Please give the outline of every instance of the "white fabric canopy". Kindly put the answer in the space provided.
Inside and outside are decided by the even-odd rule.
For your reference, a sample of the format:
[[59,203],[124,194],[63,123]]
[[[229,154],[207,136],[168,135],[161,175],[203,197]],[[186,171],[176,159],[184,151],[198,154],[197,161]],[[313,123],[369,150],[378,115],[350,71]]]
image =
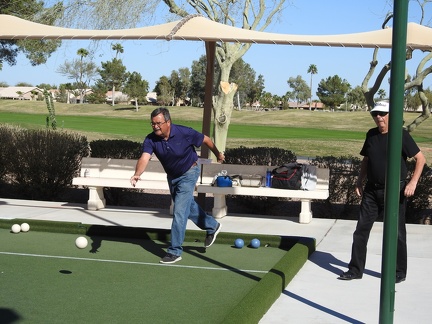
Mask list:
[[[218,23],[197,15],[192,15],[178,21],[148,27],[114,30],[86,30],[66,28],[45,25],[24,20],[14,16],[6,15],[0,15],[0,39],[91,39],[95,40],[120,39],[126,40],[130,39],[163,40],[181,40],[215,42],[231,42],[265,44],[293,45],[316,46],[343,47],[382,48],[391,48],[392,40],[392,28],[359,33],[334,35],[297,35],[270,33],[243,29]],[[414,49],[432,49],[432,29],[415,23],[409,23],[407,33],[407,47]]]

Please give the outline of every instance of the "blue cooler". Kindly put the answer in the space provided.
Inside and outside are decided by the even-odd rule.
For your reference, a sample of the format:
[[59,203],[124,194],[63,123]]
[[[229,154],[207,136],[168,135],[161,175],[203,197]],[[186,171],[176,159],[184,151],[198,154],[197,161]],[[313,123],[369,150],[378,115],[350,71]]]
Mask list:
[[232,187],[232,179],[228,176],[218,176],[216,180],[216,183],[218,187]]

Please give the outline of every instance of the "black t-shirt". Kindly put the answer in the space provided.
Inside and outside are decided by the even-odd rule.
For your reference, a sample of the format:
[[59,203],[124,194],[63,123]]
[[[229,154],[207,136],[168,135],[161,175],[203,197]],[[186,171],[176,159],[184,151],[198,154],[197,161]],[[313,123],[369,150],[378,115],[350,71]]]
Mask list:
[[[387,147],[388,133],[382,134],[379,132],[378,127],[371,129],[367,132],[365,141],[362,149],[359,153],[363,156],[368,157],[367,176],[368,181],[377,184],[385,184],[387,153]],[[408,131],[404,129],[402,135],[401,169],[400,179],[403,180],[407,178],[407,167],[406,162],[407,158],[411,158],[417,154],[420,150]]]

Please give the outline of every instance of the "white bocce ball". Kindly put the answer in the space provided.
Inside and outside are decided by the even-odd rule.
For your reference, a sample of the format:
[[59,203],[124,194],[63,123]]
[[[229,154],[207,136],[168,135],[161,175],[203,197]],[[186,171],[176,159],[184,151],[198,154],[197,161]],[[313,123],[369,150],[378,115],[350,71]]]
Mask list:
[[21,231],[24,232],[28,232],[30,229],[30,227],[28,223],[25,223],[21,224]]
[[86,238],[81,236],[76,239],[75,244],[78,248],[83,249],[88,245],[88,242]]
[[21,230],[21,228],[19,224],[14,224],[13,226],[12,224],[11,231],[14,233],[19,233]]

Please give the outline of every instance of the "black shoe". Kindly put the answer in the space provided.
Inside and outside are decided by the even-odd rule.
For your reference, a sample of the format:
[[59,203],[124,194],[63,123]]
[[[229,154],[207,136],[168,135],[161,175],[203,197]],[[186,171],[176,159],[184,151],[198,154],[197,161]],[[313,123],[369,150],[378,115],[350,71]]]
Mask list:
[[406,277],[401,275],[396,275],[396,279],[395,283],[400,283],[406,280]]
[[353,272],[349,271],[343,273],[337,278],[341,280],[346,280],[361,279],[362,277],[362,275],[354,274]]
[[160,261],[160,263],[167,264],[171,264],[180,261],[182,259],[181,256],[179,256],[169,253],[167,253]]
[[215,232],[212,234],[208,234],[205,239],[205,248],[207,248],[211,246],[215,241],[217,236],[221,229],[222,226],[219,222]]

